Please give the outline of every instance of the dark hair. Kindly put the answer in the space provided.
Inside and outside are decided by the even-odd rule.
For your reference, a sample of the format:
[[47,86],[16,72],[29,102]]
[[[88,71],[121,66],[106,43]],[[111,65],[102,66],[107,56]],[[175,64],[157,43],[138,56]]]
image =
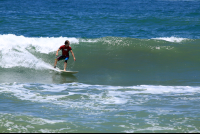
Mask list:
[[65,45],[70,43],[69,42],[67,39],[65,42]]

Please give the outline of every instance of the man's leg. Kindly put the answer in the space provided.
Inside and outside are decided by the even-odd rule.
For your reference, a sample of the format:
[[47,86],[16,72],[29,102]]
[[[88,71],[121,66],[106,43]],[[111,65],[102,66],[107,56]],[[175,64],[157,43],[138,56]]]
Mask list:
[[64,62],[64,71],[66,71],[67,63],[68,62]]
[[63,59],[65,57],[61,56],[57,58],[55,58],[54,67],[55,68],[56,68],[57,62],[58,61]]
[[68,59],[70,58],[68,57],[65,58],[64,67],[64,71],[66,71],[67,63]]
[[54,66],[55,69],[57,64],[57,59],[55,59]]

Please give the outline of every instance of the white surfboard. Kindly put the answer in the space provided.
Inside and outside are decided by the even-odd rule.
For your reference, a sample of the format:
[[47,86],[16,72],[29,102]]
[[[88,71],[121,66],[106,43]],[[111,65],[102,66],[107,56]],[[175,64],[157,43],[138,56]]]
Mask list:
[[71,74],[75,74],[79,72],[77,71],[68,71],[60,70],[59,68],[55,69],[56,68],[50,68],[51,70],[61,73]]
[[70,71],[58,70],[59,72],[64,73],[71,74],[75,74],[79,72],[77,71]]

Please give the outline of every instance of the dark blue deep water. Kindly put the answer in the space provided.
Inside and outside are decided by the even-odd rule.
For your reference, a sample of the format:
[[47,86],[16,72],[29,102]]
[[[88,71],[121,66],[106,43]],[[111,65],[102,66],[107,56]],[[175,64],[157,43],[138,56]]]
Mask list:
[[0,34],[9,34],[22,35],[28,37],[61,37],[59,36],[68,37],[93,38],[97,38],[109,36],[120,37],[141,38],[170,37],[172,36],[185,38],[196,39],[200,37],[199,31],[200,27],[200,7],[199,0],[119,0],[121,1],[111,0],[108,1],[104,0],[47,0],[43,1],[37,0],[32,1],[20,0],[16,1],[12,0],[0,0],[0,12],[1,18],[0,23],[1,25],[0,30]]

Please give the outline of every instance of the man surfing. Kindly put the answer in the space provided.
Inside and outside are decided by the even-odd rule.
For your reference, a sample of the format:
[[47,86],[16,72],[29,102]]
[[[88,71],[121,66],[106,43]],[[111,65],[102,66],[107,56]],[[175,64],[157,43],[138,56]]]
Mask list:
[[73,52],[71,47],[70,46],[69,47],[70,43],[67,39],[65,42],[65,45],[59,46],[61,47],[57,50],[56,55],[57,57],[58,55],[58,53],[61,49],[62,51],[62,55],[55,59],[54,68],[56,68],[57,62],[57,61],[61,60],[65,60],[64,65],[64,71],[66,71],[67,63],[67,62],[69,58],[69,51],[70,51],[74,59],[75,62],[76,60],[76,59]]

